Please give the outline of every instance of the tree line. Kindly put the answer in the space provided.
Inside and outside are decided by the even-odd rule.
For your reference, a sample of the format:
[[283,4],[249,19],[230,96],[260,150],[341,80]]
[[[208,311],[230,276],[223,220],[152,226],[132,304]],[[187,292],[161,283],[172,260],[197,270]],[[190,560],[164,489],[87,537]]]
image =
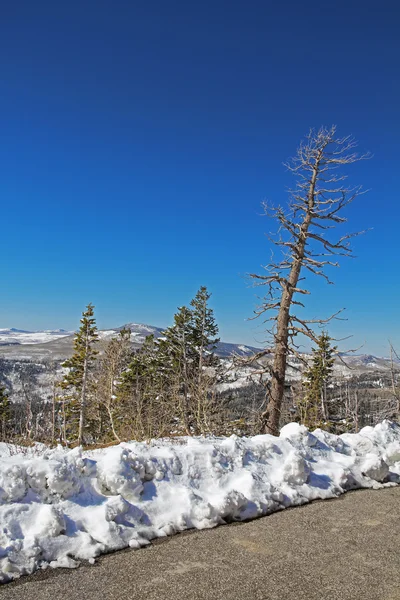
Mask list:
[[66,370],[54,399],[52,437],[65,444],[75,440],[78,444],[137,438],[145,439],[167,435],[212,433],[221,414],[221,404],[217,402],[217,385],[222,376],[221,362],[215,354],[218,330],[214,315],[208,304],[210,295],[205,286],[201,287],[189,305],[180,307],[175,315],[173,324],[164,330],[158,339],[153,334],[146,338],[141,348],[133,350],[131,340],[131,330],[123,329],[113,338],[106,341],[99,339],[93,305],[89,304],[82,315],[80,327],[74,338],[74,351],[72,356],[61,365]]
[[[224,384],[240,371],[244,363],[242,358],[222,359],[214,352],[217,341],[218,328],[212,311],[207,304],[210,294],[202,287],[189,307],[181,307],[175,316],[173,325],[165,330],[158,339],[150,334],[138,350],[133,350],[130,329],[121,329],[115,337],[107,340],[100,340],[91,303],[82,314],[81,325],[75,336],[75,346],[73,356],[63,363],[62,376],[55,368],[51,398],[43,400],[33,386],[27,387],[27,376],[23,374],[22,396],[12,403],[5,385],[0,386],[0,437],[2,441],[61,443],[65,445],[117,443],[124,440],[186,435],[228,435],[232,433],[251,435],[263,432],[263,415],[268,399],[270,380],[265,376],[258,383],[254,374],[246,386],[224,392]],[[295,420],[311,428],[322,427],[336,433],[359,430],[363,425],[376,423],[383,418],[397,418],[399,413],[398,396],[393,393],[392,378],[388,376],[386,395],[359,388],[357,380],[338,378],[333,369],[339,352],[326,330],[319,335],[300,377],[287,386],[281,409],[281,424]],[[394,391],[398,391],[397,382],[394,376]]]

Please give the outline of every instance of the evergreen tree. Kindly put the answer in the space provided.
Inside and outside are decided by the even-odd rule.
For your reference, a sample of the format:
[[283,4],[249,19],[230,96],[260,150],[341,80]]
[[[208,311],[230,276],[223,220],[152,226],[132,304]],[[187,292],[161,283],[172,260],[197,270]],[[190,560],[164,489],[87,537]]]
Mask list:
[[[157,341],[153,334],[146,337],[142,347],[135,352],[129,365],[122,375],[118,387],[118,393],[120,397],[125,396],[132,396],[135,390],[148,388],[147,381],[151,379],[154,383],[162,378],[168,371],[168,361],[164,359],[164,353],[160,349],[160,345],[164,340]],[[154,389],[158,388],[155,384]]]
[[180,406],[181,417],[187,434],[190,435],[191,429],[189,383],[194,368],[196,355],[193,332],[193,315],[191,310],[185,306],[179,308],[174,317],[174,324],[162,333],[165,338],[162,342],[160,348],[164,355],[167,367],[173,373],[177,376],[183,401]]
[[218,341],[216,337],[218,330],[212,310],[207,306],[210,295],[205,287],[201,287],[189,306],[180,307],[174,317],[173,325],[165,330],[159,339],[148,335],[141,349],[137,351],[127,370],[122,375],[117,394],[120,407],[124,406],[124,414],[131,414],[134,436],[148,437],[151,431],[168,434],[172,431],[178,431],[182,426],[187,434],[204,430],[203,421],[207,410],[211,407],[210,385],[215,386],[216,359],[213,351]]
[[136,439],[141,439],[164,435],[171,432],[168,428],[171,423],[173,411],[170,402],[172,395],[172,375],[171,358],[166,350],[165,340],[156,340],[154,335],[148,335],[142,346],[134,355],[128,367],[122,375],[117,387],[117,405],[120,419],[123,423],[127,435]]
[[304,419],[310,426],[316,425],[321,420],[329,420],[329,414],[327,404],[327,388],[332,378],[334,361],[334,355],[337,349],[336,345],[332,348],[331,343],[332,339],[327,332],[322,332],[318,339],[318,343],[317,348],[312,348],[312,359],[310,367],[304,374],[304,386],[306,393],[303,401]]
[[208,307],[208,301],[211,295],[205,286],[201,286],[195,297],[191,302],[192,310],[192,342],[198,357],[198,371],[199,381],[201,380],[204,364],[212,364],[214,356],[214,351],[219,340],[217,337],[218,329],[212,309]]
[[174,382],[178,381],[177,388],[181,398],[180,409],[181,417],[187,434],[203,429],[206,405],[210,407],[209,396],[214,377],[210,377],[210,371],[205,376],[205,367],[216,367],[216,362],[214,350],[219,340],[217,337],[218,329],[213,312],[208,306],[209,294],[206,287],[202,286],[190,304],[191,308],[184,306],[180,308],[174,317],[174,324],[164,332],[164,339],[160,343],[160,351],[165,355],[164,364],[170,364],[170,373],[175,375]]
[[8,395],[7,391],[4,385],[0,384],[0,414],[1,432],[2,440],[5,441],[7,437],[7,432],[9,423],[11,416],[11,406]]
[[84,430],[86,423],[86,410],[89,387],[89,374],[93,367],[95,358],[98,353],[94,346],[98,338],[96,323],[94,316],[94,306],[90,303],[82,314],[80,330],[75,334],[74,345],[74,353],[72,357],[64,362],[62,366],[69,369],[61,385],[62,389],[72,391],[73,397],[73,404],[79,401],[78,445],[81,445],[84,441]]
[[205,286],[201,286],[191,303],[192,311],[192,339],[196,353],[194,375],[195,379],[192,389],[192,409],[195,416],[194,420],[196,433],[202,433],[214,431],[216,426],[216,421],[220,416],[222,404],[216,400],[216,384],[219,374],[218,366],[220,362],[214,352],[219,340],[217,336],[218,330],[213,311],[208,305],[211,295]]

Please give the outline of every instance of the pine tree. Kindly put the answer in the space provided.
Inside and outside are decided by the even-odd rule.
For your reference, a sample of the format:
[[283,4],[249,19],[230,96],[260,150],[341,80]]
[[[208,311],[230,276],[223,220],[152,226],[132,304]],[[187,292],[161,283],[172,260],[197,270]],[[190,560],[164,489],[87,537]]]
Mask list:
[[304,387],[306,391],[305,397],[302,403],[304,412],[304,420],[308,426],[316,426],[321,420],[325,421],[329,419],[329,414],[327,404],[327,387],[332,379],[333,367],[335,361],[334,356],[337,350],[337,346],[331,347],[331,339],[327,332],[322,332],[318,339],[318,347],[311,350],[313,355],[311,364],[309,368],[304,374]]
[[4,441],[6,440],[8,427],[11,415],[11,407],[8,394],[6,389],[4,385],[0,384],[0,414],[1,432],[2,440]]
[[207,411],[211,405],[210,386],[215,383],[216,361],[214,350],[218,341],[216,337],[218,330],[212,310],[207,306],[210,295],[205,287],[201,287],[192,302],[190,308],[186,306],[180,307],[174,317],[174,324],[162,332],[161,338],[157,339],[152,336],[147,337],[141,349],[137,351],[127,370],[122,375],[117,394],[120,407],[124,406],[124,414],[131,415],[133,433],[137,437],[149,437],[151,433],[166,434],[179,430],[178,422],[187,434],[210,429],[210,426],[205,427],[203,423]]
[[179,308],[174,317],[174,324],[163,332],[165,339],[161,345],[161,350],[165,355],[166,364],[170,366],[170,371],[176,374],[179,382],[179,386],[183,401],[180,406],[181,417],[187,434],[190,435],[191,431],[190,401],[189,390],[189,383],[194,367],[196,355],[193,333],[193,315],[191,310],[185,306]]
[[218,330],[213,311],[208,305],[211,295],[203,285],[198,291],[195,297],[191,302],[192,310],[192,341],[196,355],[194,373],[195,379],[192,386],[192,403],[195,416],[195,427],[196,433],[203,433],[212,431],[215,427],[215,418],[219,416],[222,404],[216,401],[215,395],[216,389],[215,385],[218,377],[218,367],[219,361],[216,357],[214,352],[219,340],[217,336]]
[[74,353],[72,357],[64,362],[62,366],[69,369],[61,385],[64,390],[72,390],[75,401],[79,399],[79,411],[78,444],[81,445],[84,441],[84,430],[86,423],[86,411],[88,392],[89,374],[93,367],[95,358],[98,353],[94,346],[98,338],[96,323],[94,316],[94,306],[89,303],[86,310],[82,314],[80,330],[75,334],[74,345]]
[[172,359],[165,339],[156,340],[154,334],[152,334],[146,337],[142,347],[135,352],[129,365],[122,375],[118,387],[118,393],[120,397],[128,397],[133,395],[135,390],[144,390],[149,388],[149,382],[152,381],[152,388],[156,394],[160,392],[163,386],[163,382],[167,382],[172,369]]
[[208,301],[211,295],[205,286],[201,286],[195,297],[191,302],[192,310],[192,341],[198,355],[198,373],[199,381],[201,381],[204,363],[212,364],[214,356],[214,351],[219,340],[217,337],[218,329],[212,309],[208,307]]
[[117,387],[117,397],[118,417],[123,423],[126,434],[136,439],[148,439],[170,433],[170,426],[173,420],[173,407],[170,400],[173,396],[173,372],[171,358],[166,349],[165,339],[156,340],[154,335],[148,335],[142,346],[134,355],[128,367],[122,375]]
[[209,372],[205,373],[205,367],[216,367],[216,361],[214,351],[219,340],[217,337],[218,329],[213,312],[208,306],[209,294],[206,287],[202,286],[190,304],[191,308],[184,306],[180,308],[174,317],[174,324],[164,332],[164,339],[160,343],[160,351],[165,357],[164,361],[166,365],[170,364],[170,374],[176,375],[172,382],[177,382],[178,393],[181,399],[180,406],[180,414],[187,434],[204,429],[204,423],[206,408],[210,403],[210,388],[214,382]]

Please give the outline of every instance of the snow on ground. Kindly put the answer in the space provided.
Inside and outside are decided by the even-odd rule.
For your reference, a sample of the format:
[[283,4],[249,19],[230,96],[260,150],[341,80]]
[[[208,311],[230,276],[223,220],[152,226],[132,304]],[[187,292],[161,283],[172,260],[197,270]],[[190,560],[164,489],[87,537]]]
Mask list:
[[246,387],[252,383],[260,383],[260,374],[255,372],[254,368],[250,366],[246,366],[236,367],[232,360],[225,359],[224,364],[225,369],[224,376],[224,382],[218,384],[218,391],[221,392]]
[[0,580],[4,582],[45,567],[76,567],[81,560],[92,562],[102,553],[127,547],[140,548],[156,537],[163,537],[190,528],[205,529],[228,521],[249,519],[320,498],[332,498],[354,488],[379,488],[400,482],[400,426],[386,420],[374,428],[366,427],[357,434],[334,435],[318,429],[311,434],[305,427],[293,423],[283,427],[279,437],[264,435],[246,438],[231,437],[188,438],[125,443],[105,449],[83,452],[79,448],[68,451],[61,448],[51,450],[42,445],[26,450],[0,443]]

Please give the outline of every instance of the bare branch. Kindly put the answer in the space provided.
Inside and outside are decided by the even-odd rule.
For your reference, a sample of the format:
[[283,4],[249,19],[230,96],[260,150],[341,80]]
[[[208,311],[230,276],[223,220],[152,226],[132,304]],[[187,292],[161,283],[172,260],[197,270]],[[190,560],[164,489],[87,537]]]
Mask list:
[[325,319],[303,319],[291,314],[291,306],[304,306],[297,299],[297,294],[308,295],[309,291],[299,287],[303,269],[312,274],[324,278],[329,285],[333,283],[326,272],[326,268],[339,266],[338,261],[331,258],[339,256],[354,257],[350,241],[363,232],[345,234],[335,240],[329,235],[332,229],[345,223],[347,219],[343,212],[356,198],[366,192],[360,187],[350,187],[345,184],[346,174],[340,171],[342,167],[371,158],[369,154],[357,154],[355,140],[351,135],[339,139],[336,135],[336,126],[310,131],[299,147],[293,159],[285,166],[296,178],[296,184],[290,192],[290,200],[286,208],[264,203],[264,212],[278,224],[276,234],[269,239],[281,251],[281,260],[272,262],[263,269],[269,273],[265,275],[250,274],[256,285],[266,285],[268,290],[264,300],[255,312],[257,318],[265,313],[269,316],[263,322],[274,322],[274,329],[270,332],[274,350],[274,360],[268,406],[264,412],[266,432],[277,433],[283,396],[288,352],[296,350],[296,335],[303,335],[316,342],[316,336],[312,328],[316,325],[322,326],[339,317],[340,311]]

